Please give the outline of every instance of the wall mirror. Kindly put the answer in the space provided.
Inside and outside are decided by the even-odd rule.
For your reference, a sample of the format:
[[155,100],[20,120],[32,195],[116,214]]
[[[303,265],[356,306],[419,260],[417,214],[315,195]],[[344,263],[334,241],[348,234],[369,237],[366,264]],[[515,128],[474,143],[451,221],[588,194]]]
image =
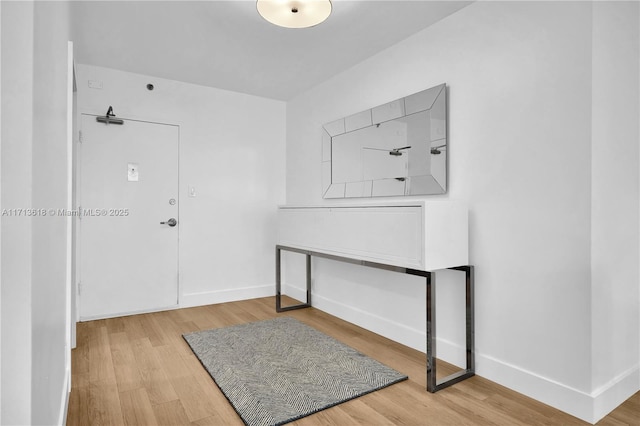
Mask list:
[[439,194],[447,192],[447,119],[446,84],[437,86],[362,112],[323,125],[322,160],[323,198],[339,198]]

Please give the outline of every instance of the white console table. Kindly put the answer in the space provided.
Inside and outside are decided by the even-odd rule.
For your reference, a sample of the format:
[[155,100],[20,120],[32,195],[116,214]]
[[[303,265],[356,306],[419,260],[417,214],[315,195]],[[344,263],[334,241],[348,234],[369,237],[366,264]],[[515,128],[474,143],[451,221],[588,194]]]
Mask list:
[[[418,276],[426,278],[426,331],[427,391],[435,392],[474,375],[474,267],[468,264],[468,211],[464,204],[449,200],[437,201],[424,201],[324,206],[281,206],[278,210],[278,243],[276,247],[276,312],[282,312],[311,306],[311,256],[319,257]],[[434,270],[447,269],[465,272],[466,302],[466,368],[441,380],[436,380],[436,328],[435,303],[436,291]],[[290,251],[306,255],[306,303],[283,307],[281,301],[281,251]]]

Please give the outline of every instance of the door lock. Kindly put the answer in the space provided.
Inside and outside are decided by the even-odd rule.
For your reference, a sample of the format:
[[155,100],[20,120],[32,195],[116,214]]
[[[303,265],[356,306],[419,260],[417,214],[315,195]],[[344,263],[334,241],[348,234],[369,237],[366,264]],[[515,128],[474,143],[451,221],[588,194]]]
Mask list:
[[171,227],[173,227],[177,225],[177,222],[175,218],[170,218],[168,221],[164,222],[160,222],[160,224],[166,224]]

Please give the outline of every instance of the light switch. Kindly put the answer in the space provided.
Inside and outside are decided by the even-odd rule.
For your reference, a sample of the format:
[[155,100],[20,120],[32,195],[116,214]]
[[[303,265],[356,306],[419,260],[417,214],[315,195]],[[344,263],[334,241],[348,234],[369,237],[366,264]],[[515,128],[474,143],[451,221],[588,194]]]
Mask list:
[[196,197],[196,188],[193,186],[189,186],[188,191],[188,196],[191,197]]

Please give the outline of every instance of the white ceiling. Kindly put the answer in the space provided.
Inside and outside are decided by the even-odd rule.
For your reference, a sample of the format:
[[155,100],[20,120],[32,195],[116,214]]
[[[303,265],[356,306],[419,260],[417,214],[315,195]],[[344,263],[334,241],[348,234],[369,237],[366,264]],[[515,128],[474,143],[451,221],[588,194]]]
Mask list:
[[288,29],[277,27],[263,20],[258,14],[254,0],[228,1],[76,1],[71,3],[73,37],[77,62],[214,87],[276,99],[287,100],[438,21],[472,2],[466,1],[357,1],[333,0],[333,12],[327,21],[315,27],[304,29]]

